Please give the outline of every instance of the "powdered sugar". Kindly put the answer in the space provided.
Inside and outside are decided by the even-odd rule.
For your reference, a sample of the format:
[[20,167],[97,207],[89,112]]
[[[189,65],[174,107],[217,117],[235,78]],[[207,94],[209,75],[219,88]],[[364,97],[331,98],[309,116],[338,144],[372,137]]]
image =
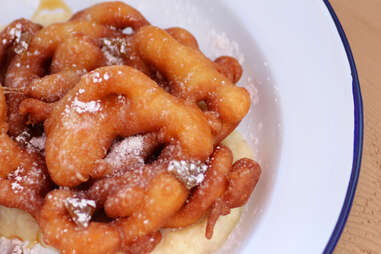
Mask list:
[[[27,42],[26,41],[22,39],[22,24],[18,23],[14,26],[16,27],[11,28],[8,33],[10,37],[10,39],[14,41],[16,44],[16,48],[15,46],[14,50],[16,54],[21,54],[27,50],[29,46]],[[5,44],[8,42],[6,39],[3,39],[2,43]]]
[[45,149],[46,137],[45,133],[42,133],[44,134],[39,137],[35,137],[31,138],[29,142],[32,147],[40,151],[44,151]]
[[16,137],[15,138],[16,141],[21,144],[26,144],[28,140],[29,140],[31,135],[26,131],[24,131],[21,133]]
[[18,43],[14,50],[16,54],[20,54],[19,55],[26,51],[27,50],[29,46],[27,42],[23,40],[21,41],[20,41],[19,45]]
[[112,65],[122,65],[123,63],[123,59],[121,59],[121,58],[114,55],[108,50],[107,50],[104,48],[102,48],[102,51],[104,55],[105,56],[107,61],[107,65],[111,66]]
[[[97,83],[101,83],[110,79],[111,78],[111,74],[106,72],[107,73],[104,73],[102,77],[99,72],[95,71],[92,71],[85,77],[90,79],[92,83],[96,84]],[[82,90],[84,89],[79,89]]]
[[20,144],[24,146],[25,146],[27,152],[31,153],[36,151],[41,152],[42,152],[45,150],[45,146],[46,138],[45,133],[38,137],[31,137],[31,135],[28,131],[24,131],[14,138]]
[[24,190],[24,187],[20,184],[23,182],[24,178],[22,175],[24,173],[25,169],[21,166],[19,166],[19,167],[8,175],[8,179],[11,180],[12,180],[11,187],[12,190],[16,195]]
[[12,38],[13,39],[17,41],[15,42],[19,42],[21,38],[22,30],[22,24],[18,23],[14,27],[10,29],[9,34]]
[[121,65],[123,64],[123,60],[121,56],[121,54],[126,54],[127,52],[127,48],[128,46],[127,41],[121,38],[110,38],[112,39],[107,38],[103,38],[102,40],[103,46],[101,50],[106,58],[107,62],[107,65]]
[[208,35],[211,52],[209,52],[212,56],[213,57],[217,57],[223,55],[227,55],[235,57],[242,65],[244,61],[244,56],[239,47],[239,45],[237,42],[230,39],[229,38],[225,32],[218,33],[217,31],[213,30],[211,30]]
[[104,80],[100,77],[100,73],[95,71],[93,72],[91,72],[89,76],[92,78],[93,83],[99,83],[103,81]]
[[95,211],[96,205],[95,201],[81,198],[67,198],[64,203],[66,208],[71,216],[74,222],[79,226],[85,228],[87,228],[91,219],[93,212]]
[[29,186],[39,184],[41,184],[40,181],[45,179],[45,175],[42,174],[40,165],[36,163],[33,163],[33,164],[30,168],[26,169],[21,165],[20,165],[13,171],[8,174],[7,178],[11,183],[11,188],[14,193],[17,194],[25,190],[23,186]]
[[[84,102],[77,99],[79,98],[75,97],[71,104],[71,106],[66,106],[69,107],[70,107],[80,114],[85,113],[95,113],[101,110],[102,107],[101,102],[100,100],[94,101]],[[68,110],[70,110],[69,108]]]
[[23,191],[24,189],[23,185],[22,187],[18,182],[12,182],[11,184],[11,188],[14,193],[17,194]]
[[139,136],[133,136],[116,143],[112,146],[108,155],[106,158],[107,162],[114,167],[118,168],[122,166],[124,161],[132,156],[138,159],[140,163],[144,163],[144,162],[143,158],[139,156],[142,153],[144,142],[143,136],[137,135]]
[[169,162],[168,169],[167,167],[168,172],[174,173],[178,179],[182,181],[188,189],[190,189],[200,184],[201,184],[204,179],[204,175],[206,172],[208,168],[208,166],[200,161],[190,160],[191,161],[183,160],[173,160]]

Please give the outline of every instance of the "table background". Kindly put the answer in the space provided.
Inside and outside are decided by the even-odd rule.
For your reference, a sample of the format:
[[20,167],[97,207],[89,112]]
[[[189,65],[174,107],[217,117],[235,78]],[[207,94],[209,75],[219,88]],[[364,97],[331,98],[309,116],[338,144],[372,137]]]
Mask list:
[[365,122],[364,133],[364,142],[363,157],[361,171],[357,189],[351,212],[334,254],[370,254],[381,253],[381,0],[330,0],[344,28],[352,49],[358,70],[364,105],[364,118]]

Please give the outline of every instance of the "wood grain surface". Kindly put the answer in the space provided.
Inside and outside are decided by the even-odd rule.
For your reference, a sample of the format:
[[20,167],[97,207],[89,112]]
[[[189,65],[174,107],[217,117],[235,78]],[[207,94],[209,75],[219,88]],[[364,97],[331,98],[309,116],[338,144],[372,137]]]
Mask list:
[[360,176],[356,193],[351,212],[343,233],[335,250],[334,254],[375,254],[381,253],[381,0],[330,0],[344,28],[352,49],[358,70],[364,105],[364,111],[365,117],[363,158]]

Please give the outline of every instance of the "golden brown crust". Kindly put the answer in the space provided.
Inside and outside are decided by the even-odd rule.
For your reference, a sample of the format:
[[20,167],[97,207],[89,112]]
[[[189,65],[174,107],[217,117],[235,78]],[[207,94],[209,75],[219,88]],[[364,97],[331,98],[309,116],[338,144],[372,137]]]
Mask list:
[[214,60],[216,64],[217,71],[224,75],[227,78],[234,84],[238,82],[242,76],[243,70],[240,64],[237,59],[234,58],[229,56],[221,56]]
[[214,201],[218,198],[225,192],[227,185],[227,175],[231,168],[233,158],[230,150],[226,147],[220,145],[216,150],[210,159],[210,164],[204,180],[194,191],[188,200],[188,203],[169,220],[166,226],[175,228],[188,226],[197,222],[203,217],[212,205]]
[[213,230],[215,225],[217,221],[220,216],[229,214],[231,209],[242,206],[247,202],[257,183],[261,174],[261,169],[258,163],[250,159],[246,158],[242,158],[234,163],[227,177],[229,183],[227,189],[222,196],[215,200],[210,213],[208,217],[208,220],[206,232],[206,236],[209,240],[213,235]]
[[[26,129],[25,123],[26,119],[23,115],[19,114],[19,106],[22,100],[26,98],[25,94],[28,90],[31,84],[42,77],[46,74],[45,66],[47,61],[52,57],[61,43],[74,34],[80,34],[97,38],[107,36],[111,36],[117,32],[97,24],[89,22],[71,22],[67,23],[60,23],[51,25],[37,32],[30,41],[28,48],[24,53],[13,58],[6,75],[5,82],[5,86],[16,90],[24,94],[10,94],[8,99],[11,103],[9,106],[8,120],[10,124],[10,134],[16,136]],[[70,50],[66,59],[71,58],[76,63],[76,58],[73,58]],[[92,66],[97,66],[97,64],[89,62],[87,65]],[[47,86],[43,86],[36,89],[42,90]],[[74,84],[65,85],[73,88]],[[50,91],[41,91],[46,94]]]
[[0,34],[0,58],[1,82],[3,82],[4,76],[11,60],[15,55],[19,55],[23,53],[27,48],[29,42],[34,34],[42,28],[41,26],[30,21],[25,19],[19,19],[14,21],[5,28],[3,30]]
[[199,49],[198,43],[196,39],[190,32],[183,28],[179,27],[171,27],[164,30],[169,33],[172,37],[185,46],[187,46],[195,49]]
[[141,27],[149,24],[149,23],[140,12],[128,5],[122,2],[114,1],[116,2],[106,2],[97,4],[90,7],[74,14],[71,20],[82,21],[89,21],[94,22],[101,25],[110,26],[120,29],[123,29],[129,27],[134,28],[132,29],[137,30]]
[[46,103],[42,101],[36,99],[30,98],[26,98],[28,99],[25,99],[21,102],[19,107],[19,111],[21,115],[28,115],[28,118],[27,123],[30,124],[37,124],[46,120],[50,115],[54,105],[53,103]]
[[[204,160],[211,154],[213,147],[213,141],[209,127],[198,108],[184,105],[174,97],[168,94],[150,79],[143,74],[130,67],[124,66],[102,67],[83,77],[76,87],[69,92],[57,105],[45,123],[45,130],[47,135],[46,148],[46,159],[51,177],[57,184],[65,186],[75,186],[89,179],[95,166],[95,162],[103,158],[112,141],[118,136],[129,136],[141,133],[153,132],[160,129],[160,142],[177,145],[178,140],[182,153],[190,159]],[[82,105],[93,106],[89,109],[82,108]],[[115,94],[122,95],[114,97],[106,97]],[[90,136],[86,133],[94,133]]]
[[228,79],[217,71],[213,62],[208,59],[198,50],[183,45],[170,36],[167,32],[156,27],[150,26],[144,26],[137,32],[138,48],[139,52],[144,61],[149,63],[161,72],[167,79],[171,81],[171,93],[191,103],[197,104],[201,101],[205,101],[208,107],[208,111],[212,111],[217,113],[222,124],[221,131],[215,135],[215,142],[218,143],[226,137],[239,123],[248,112],[250,104],[250,97],[248,93],[245,89],[237,87]]
[[91,222],[86,229],[82,229],[74,223],[65,207],[65,199],[76,197],[71,191],[65,190],[54,190],[47,195],[44,206],[42,207],[39,222],[43,234],[44,242],[57,248],[63,253],[73,253],[74,249],[79,254],[85,253],[90,254],[110,254],[115,253],[121,248],[121,241],[118,229],[114,226],[110,224],[104,223]]
[[6,105],[2,87],[0,87],[0,126],[3,126],[0,132],[0,201],[0,205],[4,205],[10,207],[22,209],[28,212],[34,217],[38,217],[39,210],[43,202],[43,198],[46,193],[51,187],[44,161],[39,155],[39,154],[32,150],[30,151],[22,147],[9,137],[7,133],[8,127],[6,120]]

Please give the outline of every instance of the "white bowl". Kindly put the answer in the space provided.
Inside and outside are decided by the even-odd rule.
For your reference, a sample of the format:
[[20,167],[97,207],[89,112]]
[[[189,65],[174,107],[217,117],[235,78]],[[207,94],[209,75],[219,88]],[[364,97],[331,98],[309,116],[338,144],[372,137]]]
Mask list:
[[[349,212],[358,178],[362,143],[362,109],[360,89],[354,64],[350,49],[336,17],[327,1],[282,0],[237,0],[233,1],[171,0],[126,1],[141,11],[153,24],[161,27],[182,26],[192,32],[199,41],[202,50],[210,57],[229,54],[237,57],[243,65],[245,74],[240,83],[251,92],[254,103],[248,116],[239,126],[263,168],[263,175],[238,227],[219,253],[331,253],[342,230]],[[39,1],[27,0],[3,1],[5,9],[0,17],[0,23],[5,24],[21,16],[30,17]],[[100,1],[85,0],[81,1],[67,0],[68,5],[75,11]],[[22,1],[24,8],[19,8]]]

